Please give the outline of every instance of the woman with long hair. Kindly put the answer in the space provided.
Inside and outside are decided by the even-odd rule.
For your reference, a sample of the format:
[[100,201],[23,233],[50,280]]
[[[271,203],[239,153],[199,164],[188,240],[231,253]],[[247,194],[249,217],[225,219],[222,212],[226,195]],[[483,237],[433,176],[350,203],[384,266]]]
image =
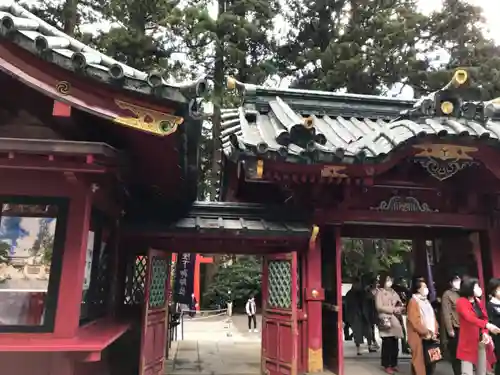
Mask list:
[[403,313],[404,308],[401,300],[399,296],[392,287],[393,283],[393,278],[388,274],[382,274],[380,277],[381,288],[377,291],[375,298],[375,304],[378,315],[379,322],[378,326],[379,330],[379,334],[382,339],[381,360],[381,364],[387,374],[392,374],[398,371],[398,362],[399,346],[398,342],[403,336],[402,326],[398,317]]
[[457,301],[456,305],[459,318],[460,332],[457,350],[457,358],[461,360],[461,371],[462,375],[486,375],[488,366],[487,359],[487,348],[491,346],[491,339],[489,332],[496,334],[500,333],[500,329],[496,326],[488,321],[488,317],[485,309],[481,301],[482,291],[477,278],[464,277],[461,283],[460,292],[460,297]]

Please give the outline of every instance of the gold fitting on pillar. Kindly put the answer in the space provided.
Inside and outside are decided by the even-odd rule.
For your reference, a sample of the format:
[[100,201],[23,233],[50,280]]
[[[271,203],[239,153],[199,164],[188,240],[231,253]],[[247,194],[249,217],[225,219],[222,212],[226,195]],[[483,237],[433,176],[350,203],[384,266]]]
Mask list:
[[319,294],[319,292],[315,289],[313,289],[311,293],[311,294],[313,298],[317,298]]
[[319,227],[317,225],[313,225],[310,240],[310,242],[315,242],[319,233]]

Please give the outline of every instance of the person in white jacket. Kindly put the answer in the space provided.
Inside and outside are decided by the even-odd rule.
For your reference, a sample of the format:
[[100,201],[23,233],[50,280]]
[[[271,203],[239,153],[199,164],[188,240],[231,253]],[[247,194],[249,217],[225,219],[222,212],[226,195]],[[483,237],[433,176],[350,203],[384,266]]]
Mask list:
[[252,332],[251,324],[253,321],[253,330],[254,332],[258,332],[257,328],[256,317],[256,305],[255,300],[253,296],[251,296],[248,300],[245,307],[248,318],[248,328],[249,332]]

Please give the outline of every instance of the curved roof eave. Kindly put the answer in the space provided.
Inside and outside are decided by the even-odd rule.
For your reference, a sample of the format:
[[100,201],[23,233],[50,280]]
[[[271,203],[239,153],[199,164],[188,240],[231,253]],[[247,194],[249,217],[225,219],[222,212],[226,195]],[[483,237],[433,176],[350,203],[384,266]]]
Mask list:
[[5,36],[22,48],[55,64],[65,69],[75,72],[79,72],[89,77],[108,83],[115,83],[121,80],[121,86],[127,90],[146,95],[151,95],[182,103],[189,103],[194,97],[201,96],[202,92],[206,87],[206,80],[202,78],[194,82],[187,82],[180,84],[173,84],[166,82],[162,75],[157,72],[145,72],[122,63],[83,43],[57,29],[30,12],[13,0],[0,0],[0,35]]

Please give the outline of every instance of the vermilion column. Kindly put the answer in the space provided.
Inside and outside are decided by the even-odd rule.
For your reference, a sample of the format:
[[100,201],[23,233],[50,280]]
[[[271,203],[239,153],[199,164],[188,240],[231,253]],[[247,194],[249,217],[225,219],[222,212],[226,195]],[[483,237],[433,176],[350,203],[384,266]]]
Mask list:
[[80,186],[72,197],[70,202],[67,222],[65,243],[63,257],[56,316],[55,319],[54,336],[69,338],[75,336],[79,327],[83,283],[86,258],[87,240],[90,223],[92,200],[92,193],[89,187]]
[[414,268],[413,275],[415,276],[424,277],[428,274],[427,263],[427,251],[426,242],[425,238],[420,238],[412,240],[412,254],[414,264]]
[[496,278],[500,278],[500,225],[496,224],[489,229],[487,233],[489,245],[489,249],[487,248],[483,251],[488,251],[490,256],[491,262],[491,275]]
[[307,323],[308,362],[307,369],[308,373],[323,372],[322,333],[322,303],[324,299],[324,289],[322,288],[321,271],[321,244],[318,236],[319,232],[319,228],[314,226],[306,256],[307,269],[306,276],[306,284],[305,297],[307,305]]

